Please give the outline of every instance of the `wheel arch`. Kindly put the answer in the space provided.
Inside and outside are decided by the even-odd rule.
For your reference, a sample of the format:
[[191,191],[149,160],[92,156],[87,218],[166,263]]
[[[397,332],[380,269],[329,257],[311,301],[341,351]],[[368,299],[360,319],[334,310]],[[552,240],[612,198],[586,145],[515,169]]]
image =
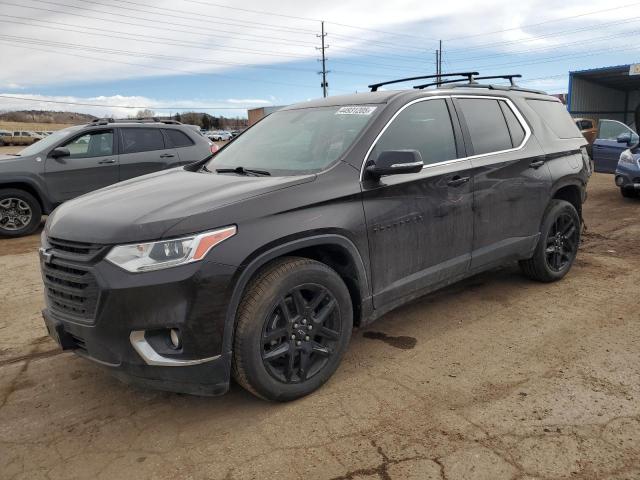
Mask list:
[[41,208],[43,214],[49,214],[52,210],[50,202],[48,201],[41,188],[37,183],[25,178],[8,178],[0,183],[0,190],[7,189],[17,189],[26,191],[35,197]]
[[356,326],[371,313],[371,297],[368,277],[364,262],[355,244],[345,236],[334,234],[322,234],[283,242],[264,251],[253,252],[247,259],[246,265],[240,272],[235,281],[225,320],[224,338],[223,345],[224,351],[230,351],[235,333],[235,319],[239,305],[249,282],[264,266],[279,258],[289,256],[295,256],[313,259],[327,265],[335,270],[345,283],[351,296],[354,312],[354,326]]
[[557,199],[570,202],[576,209],[582,221],[582,206],[584,198],[583,192],[585,187],[579,180],[568,180],[567,181],[561,182],[555,185],[552,192],[551,199]]

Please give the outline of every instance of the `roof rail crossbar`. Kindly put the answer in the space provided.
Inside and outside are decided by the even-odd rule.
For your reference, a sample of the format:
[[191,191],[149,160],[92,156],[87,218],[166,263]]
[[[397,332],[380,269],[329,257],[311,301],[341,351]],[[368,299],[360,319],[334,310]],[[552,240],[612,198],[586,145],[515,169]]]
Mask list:
[[[372,84],[368,86],[371,92],[376,92],[381,86],[410,81],[416,80],[437,78],[457,76],[465,77],[470,83],[474,83],[473,77],[479,73],[477,72],[460,72],[456,73],[444,73],[433,75],[410,77],[389,81]],[[442,81],[438,82],[442,84]]]
[[522,78],[522,74],[515,74],[511,75],[506,75],[486,76],[476,77],[475,81],[476,80],[481,80],[500,79],[509,80],[512,87],[517,87],[517,85],[514,81],[514,78]]
[[438,81],[419,85],[412,87],[415,89],[423,89],[432,86],[436,85],[437,86],[445,84],[450,84],[462,82],[466,81],[468,85],[476,84],[477,77],[474,77],[470,83],[468,78],[451,79]]
[[162,120],[156,117],[151,117],[149,118],[122,119],[106,118],[98,118],[91,121],[90,124],[95,125],[105,125],[111,123],[157,123],[179,125],[182,123],[175,120],[168,119]]

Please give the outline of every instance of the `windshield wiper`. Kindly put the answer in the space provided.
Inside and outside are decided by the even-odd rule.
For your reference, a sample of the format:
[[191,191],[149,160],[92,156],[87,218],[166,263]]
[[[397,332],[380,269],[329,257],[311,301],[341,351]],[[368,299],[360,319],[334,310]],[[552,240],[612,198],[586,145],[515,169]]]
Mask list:
[[216,173],[236,173],[241,175],[260,176],[271,176],[270,172],[262,170],[250,169],[245,168],[240,166],[233,168],[224,168],[216,169]]

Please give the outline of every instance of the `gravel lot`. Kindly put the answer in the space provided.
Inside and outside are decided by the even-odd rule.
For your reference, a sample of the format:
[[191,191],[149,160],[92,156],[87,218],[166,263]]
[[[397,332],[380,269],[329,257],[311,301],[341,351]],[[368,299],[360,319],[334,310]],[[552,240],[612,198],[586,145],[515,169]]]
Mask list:
[[640,247],[640,202],[621,198],[611,176],[594,175],[584,213],[588,229],[575,267],[566,279],[556,284],[537,284],[522,278],[514,265],[481,275],[392,312],[364,331],[356,331],[343,364],[326,386],[311,396],[289,404],[268,404],[235,387],[225,397],[205,398],[143,390],[120,384],[97,366],[68,353],[61,353],[47,336],[39,314],[43,304],[36,252],[39,237],[0,241],[0,478],[6,479],[112,478],[199,479],[291,478],[390,479],[525,479],[578,478],[619,480],[640,478]]

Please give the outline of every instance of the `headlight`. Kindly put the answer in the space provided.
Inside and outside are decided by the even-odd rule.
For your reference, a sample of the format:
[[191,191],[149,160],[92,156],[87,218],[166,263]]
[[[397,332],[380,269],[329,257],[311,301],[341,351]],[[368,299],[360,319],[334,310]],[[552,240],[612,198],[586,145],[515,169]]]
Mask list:
[[619,163],[629,164],[631,165],[635,165],[634,158],[634,156],[629,149],[627,149],[622,152],[619,159]]
[[237,230],[236,225],[187,237],[147,243],[121,245],[113,247],[106,257],[108,261],[130,272],[141,272],[162,269],[202,260],[212,248],[236,234]]

